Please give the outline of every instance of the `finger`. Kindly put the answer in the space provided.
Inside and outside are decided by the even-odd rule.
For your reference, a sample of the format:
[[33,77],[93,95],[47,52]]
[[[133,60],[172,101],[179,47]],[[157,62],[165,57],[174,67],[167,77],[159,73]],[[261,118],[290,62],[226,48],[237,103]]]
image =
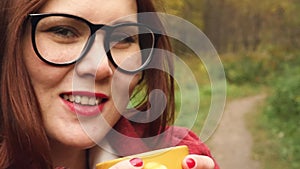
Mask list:
[[182,167],[185,169],[214,169],[214,165],[215,166],[214,162],[210,157],[201,155],[189,155],[183,160]]
[[139,158],[132,158],[134,159],[126,160],[122,161],[118,163],[111,167],[109,168],[112,169],[142,169],[144,165],[143,160]]

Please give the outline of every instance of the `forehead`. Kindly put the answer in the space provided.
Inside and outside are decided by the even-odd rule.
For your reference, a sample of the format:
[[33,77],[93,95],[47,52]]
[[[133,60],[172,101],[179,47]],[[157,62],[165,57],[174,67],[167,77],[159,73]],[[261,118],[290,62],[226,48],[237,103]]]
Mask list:
[[[65,13],[74,15],[79,16],[88,20],[93,23],[109,23],[123,17],[137,13],[137,7],[136,0],[48,0],[47,2],[39,12],[42,13]],[[128,20],[136,20],[136,17],[125,18]]]

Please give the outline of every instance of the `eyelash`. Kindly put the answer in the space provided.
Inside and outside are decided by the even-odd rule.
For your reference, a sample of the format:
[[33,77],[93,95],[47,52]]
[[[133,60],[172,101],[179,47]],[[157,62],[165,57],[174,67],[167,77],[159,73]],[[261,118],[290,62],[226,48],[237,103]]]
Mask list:
[[[46,32],[51,32],[58,36],[68,38],[76,37],[78,36],[78,32],[77,34],[75,30],[74,32],[74,29],[66,27],[67,26],[55,26],[57,27],[53,27],[47,30]],[[68,34],[72,33],[71,34],[71,35]]]
[[120,36],[121,37],[115,37],[111,38],[111,41],[114,42],[119,42],[130,43],[134,43],[136,41],[132,36],[126,37],[124,37],[124,38]]

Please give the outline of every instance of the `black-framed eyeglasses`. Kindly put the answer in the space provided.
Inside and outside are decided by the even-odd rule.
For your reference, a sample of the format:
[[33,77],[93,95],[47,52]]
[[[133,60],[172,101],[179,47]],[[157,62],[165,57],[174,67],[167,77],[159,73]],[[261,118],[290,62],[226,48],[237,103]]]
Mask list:
[[49,13],[47,14],[30,14],[29,16],[31,20],[32,30],[32,42],[34,50],[40,59],[49,64],[56,66],[65,66],[73,64],[77,62],[81,59],[88,53],[95,41],[96,33],[100,29],[105,32],[104,41],[104,49],[108,58],[113,65],[122,71],[129,73],[135,73],[145,68],[150,61],[158,38],[159,38],[160,34],[156,33],[157,31],[142,23],[124,23],[111,26],[100,24],[94,24],[80,17],[68,14],[54,13]]

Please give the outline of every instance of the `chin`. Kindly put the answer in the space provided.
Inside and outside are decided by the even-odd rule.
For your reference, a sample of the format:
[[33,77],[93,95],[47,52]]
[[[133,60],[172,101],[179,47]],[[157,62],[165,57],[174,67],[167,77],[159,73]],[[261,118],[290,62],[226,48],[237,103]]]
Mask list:
[[95,146],[96,144],[93,140],[89,139],[87,140],[79,139],[81,140],[76,140],[76,142],[68,142],[64,144],[69,145],[71,146],[74,147],[81,149],[88,149]]

